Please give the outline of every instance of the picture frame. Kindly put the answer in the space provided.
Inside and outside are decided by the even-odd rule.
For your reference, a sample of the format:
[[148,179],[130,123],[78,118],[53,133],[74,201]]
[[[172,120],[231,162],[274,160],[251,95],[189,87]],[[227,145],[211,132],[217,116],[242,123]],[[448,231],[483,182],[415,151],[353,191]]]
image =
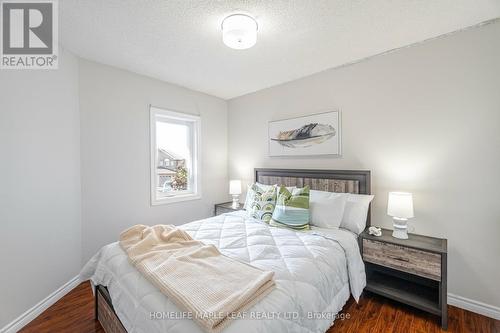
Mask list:
[[341,155],[341,116],[340,111],[325,112],[286,119],[271,121],[268,124],[268,134],[269,156],[273,157],[290,156],[298,156]]

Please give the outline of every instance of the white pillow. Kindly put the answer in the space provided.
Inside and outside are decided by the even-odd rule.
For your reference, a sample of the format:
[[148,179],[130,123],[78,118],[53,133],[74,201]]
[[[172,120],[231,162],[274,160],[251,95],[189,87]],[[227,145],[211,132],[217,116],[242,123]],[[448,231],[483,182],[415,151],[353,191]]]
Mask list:
[[367,216],[370,203],[373,200],[374,196],[372,195],[352,194],[348,194],[343,217],[340,227],[347,229],[357,234],[359,234],[365,229],[366,225]]
[[309,210],[310,208],[310,224],[314,226],[325,228],[338,228],[340,225],[343,217],[347,199],[349,197],[344,193],[338,193],[321,191],[311,190],[310,195]]

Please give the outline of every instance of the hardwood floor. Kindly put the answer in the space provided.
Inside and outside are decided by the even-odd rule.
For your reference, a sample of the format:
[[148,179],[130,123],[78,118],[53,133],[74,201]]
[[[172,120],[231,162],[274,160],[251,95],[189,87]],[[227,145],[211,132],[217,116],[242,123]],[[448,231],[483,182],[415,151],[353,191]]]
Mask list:
[[[403,333],[416,332],[426,333],[443,332],[440,328],[438,318],[407,306],[370,294],[365,294],[358,304],[351,298],[345,306],[342,312],[345,319],[338,318],[334,324],[326,333],[363,332],[399,332]],[[94,318],[94,301],[90,283],[86,282],[81,284],[52,306],[19,332],[26,333],[56,333],[60,332],[83,333],[104,333],[103,329]],[[477,332],[482,333],[500,333],[500,321],[496,320],[451,306],[449,306],[449,327],[448,332],[465,333]]]
[[82,283],[45,311],[39,316],[18,332],[28,333],[57,333],[61,332],[82,333],[106,333],[97,320],[94,320],[94,300],[92,290],[89,282]]

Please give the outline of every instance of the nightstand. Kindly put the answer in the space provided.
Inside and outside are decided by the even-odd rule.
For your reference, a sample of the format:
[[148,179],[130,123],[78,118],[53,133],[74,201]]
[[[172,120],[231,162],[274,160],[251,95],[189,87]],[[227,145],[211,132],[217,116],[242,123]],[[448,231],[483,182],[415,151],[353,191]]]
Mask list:
[[224,202],[226,203],[215,204],[214,213],[215,216],[225,213],[237,211],[243,209],[243,205],[241,203],[237,209],[232,207],[232,202]]
[[391,237],[392,230],[382,229],[382,236],[378,237],[370,235],[366,229],[359,237],[359,243],[362,256],[366,268],[367,282],[366,290],[406,304],[441,317],[441,325],[443,329],[447,330],[447,240],[438,238],[409,234],[409,239],[403,240]]

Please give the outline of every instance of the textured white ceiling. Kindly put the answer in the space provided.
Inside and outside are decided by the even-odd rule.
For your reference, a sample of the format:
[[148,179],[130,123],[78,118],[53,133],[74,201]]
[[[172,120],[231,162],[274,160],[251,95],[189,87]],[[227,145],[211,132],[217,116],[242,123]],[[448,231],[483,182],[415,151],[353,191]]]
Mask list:
[[[457,30],[500,16],[500,0],[266,0],[217,1],[181,0],[61,0],[60,5],[61,10],[60,29],[63,46],[82,57],[139,73],[227,99],[235,97],[285,82],[373,55]],[[231,50],[222,43],[220,25],[223,17],[236,12],[244,12],[253,15],[259,23],[258,43],[249,50]]]

